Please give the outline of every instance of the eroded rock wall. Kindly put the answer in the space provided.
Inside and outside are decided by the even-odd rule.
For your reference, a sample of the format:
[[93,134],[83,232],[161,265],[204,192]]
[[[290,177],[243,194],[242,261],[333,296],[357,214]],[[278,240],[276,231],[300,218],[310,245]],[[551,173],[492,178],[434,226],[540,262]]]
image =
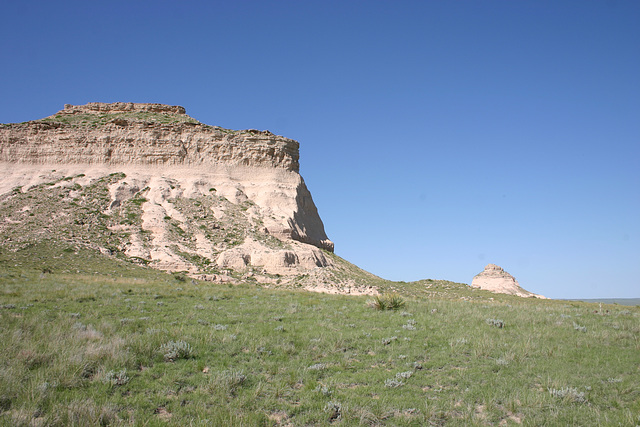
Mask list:
[[65,109],[45,119],[18,124],[0,125],[0,161],[16,163],[49,164],[69,164],[152,165],[156,166],[179,165],[205,166],[209,165],[250,166],[276,168],[299,172],[299,142],[264,131],[251,130],[233,131],[200,123],[186,115],[183,107],[152,104],[117,103],[113,104],[92,103],[85,106],[66,105]]
[[[66,105],[63,110],[48,118],[19,124],[0,125],[0,195],[18,187],[25,189],[62,177],[76,177],[73,182],[92,181],[117,172],[126,176],[111,187],[112,208],[143,190],[146,198],[142,227],[155,236],[143,251],[134,240],[128,251],[142,257],[179,265],[179,256],[163,238],[163,219],[179,214],[171,208],[169,200],[179,198],[202,197],[214,194],[234,204],[250,203],[246,214],[261,225],[260,233],[285,241],[296,241],[333,252],[333,244],[327,237],[311,195],[299,173],[299,142],[264,131],[233,131],[200,123],[187,115],[183,107],[155,104],[113,103],[91,103],[84,106]],[[240,263],[232,257],[237,251],[243,259],[274,260],[271,264],[284,268],[297,265],[320,266],[328,264],[320,252],[296,245],[297,254],[283,254],[282,258],[272,250],[263,253],[253,244],[244,252],[237,250],[220,257],[219,264]],[[207,243],[201,239],[201,253],[206,255]]]

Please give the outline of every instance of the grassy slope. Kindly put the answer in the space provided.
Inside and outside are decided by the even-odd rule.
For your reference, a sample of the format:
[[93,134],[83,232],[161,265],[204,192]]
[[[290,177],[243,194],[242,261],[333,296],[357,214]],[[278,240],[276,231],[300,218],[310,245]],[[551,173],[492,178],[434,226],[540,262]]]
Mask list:
[[581,299],[577,301],[581,301],[593,303],[614,304],[624,305],[629,306],[640,306],[640,298],[598,298],[594,299]]
[[[225,286],[197,282],[104,257],[87,249],[71,250],[63,244],[44,242],[17,252],[0,251],[0,397],[0,425],[88,425],[100,423],[118,425],[324,425],[332,422],[347,425],[488,425],[501,423],[533,425],[634,425],[640,423],[639,359],[640,309],[607,305],[603,314],[597,305],[577,302],[549,301],[495,295],[447,282],[388,283],[406,296],[404,310],[380,312],[367,307],[366,298],[263,289],[252,285]],[[166,361],[161,347],[172,341],[189,343],[193,353],[187,358]],[[490,325],[486,319],[502,320],[505,328]]]

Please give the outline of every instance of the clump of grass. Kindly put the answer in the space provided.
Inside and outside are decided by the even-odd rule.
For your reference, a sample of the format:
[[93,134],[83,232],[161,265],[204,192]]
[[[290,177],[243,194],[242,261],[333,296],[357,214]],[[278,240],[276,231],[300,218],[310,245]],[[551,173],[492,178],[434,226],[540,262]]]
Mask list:
[[382,340],[382,344],[384,345],[388,345],[392,343],[393,341],[397,341],[398,340],[397,336],[393,336],[388,338],[383,338]]
[[234,395],[239,388],[247,381],[247,376],[241,371],[232,370],[228,370],[219,373],[215,378],[212,385],[214,387],[223,389],[227,394]]
[[395,378],[391,378],[393,379],[389,379],[385,380],[384,385],[385,387],[392,388],[397,388],[403,386],[405,383],[402,381]]
[[342,414],[342,405],[338,402],[331,401],[326,404],[323,411],[330,413],[331,414],[329,420],[331,422],[335,421],[341,418]]
[[416,326],[414,326],[418,323],[415,320],[411,319],[409,319],[406,324],[402,326],[403,328],[404,329],[413,331],[416,330]]
[[326,368],[326,365],[323,363],[319,363],[312,365],[307,368],[309,370],[322,370]]
[[487,320],[486,318],[486,323],[491,326],[493,326],[499,328],[503,328],[506,326],[505,325],[504,321],[500,319],[496,319],[488,318]]
[[496,359],[496,364],[499,366],[506,366],[510,363],[508,359],[503,357],[499,357],[501,358]]
[[393,293],[385,293],[387,294],[377,295],[371,300],[367,302],[368,306],[377,310],[397,310],[406,306],[404,299],[400,295]]
[[389,379],[385,380],[385,384],[384,382],[385,387],[392,388],[397,388],[402,386],[406,384],[405,383],[404,380],[408,379],[412,376],[414,372],[412,371],[406,371],[404,372],[400,372],[396,374],[394,378]]
[[329,396],[333,394],[333,392],[327,387],[326,386],[318,385],[314,391],[319,393],[325,396]]
[[567,388],[555,389],[549,389],[550,394],[554,397],[561,399],[570,401],[576,403],[582,403],[580,404],[588,403],[584,392],[578,392],[577,388],[571,387],[565,387]]
[[573,325],[574,329],[580,332],[586,333],[587,332],[587,328],[584,326],[582,326],[575,322],[573,322]]
[[163,355],[165,361],[169,361],[173,362],[179,359],[188,359],[194,357],[194,352],[190,344],[184,341],[170,341],[162,345],[159,350]]
[[406,372],[401,372],[396,374],[396,379],[400,380],[409,378],[413,375],[413,371],[404,371]]
[[173,273],[173,276],[176,281],[181,282],[185,282],[187,277],[184,272],[175,272],[177,273]]
[[126,368],[118,372],[112,370],[106,373],[104,379],[103,377],[103,382],[112,386],[120,385],[124,385],[128,383],[130,379],[126,374]]

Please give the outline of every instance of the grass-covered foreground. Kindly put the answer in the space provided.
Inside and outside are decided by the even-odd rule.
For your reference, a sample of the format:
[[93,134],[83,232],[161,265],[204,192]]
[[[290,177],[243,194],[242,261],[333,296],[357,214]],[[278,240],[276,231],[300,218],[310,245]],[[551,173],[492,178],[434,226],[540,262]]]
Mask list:
[[423,293],[417,284],[389,284],[405,294],[403,309],[379,311],[367,306],[367,297],[339,296],[259,288],[252,285],[225,286],[199,282],[84,254],[64,252],[43,267],[23,254],[0,252],[0,425],[331,425],[640,425],[640,308],[498,296],[479,291],[471,292],[462,285],[433,285]]

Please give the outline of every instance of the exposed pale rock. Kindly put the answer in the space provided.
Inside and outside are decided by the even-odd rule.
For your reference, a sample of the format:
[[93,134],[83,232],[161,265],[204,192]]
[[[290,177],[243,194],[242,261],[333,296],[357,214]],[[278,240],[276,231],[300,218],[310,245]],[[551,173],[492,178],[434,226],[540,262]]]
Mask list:
[[508,273],[502,268],[494,264],[488,264],[483,271],[474,277],[471,286],[493,292],[514,295],[522,297],[529,297],[546,298],[543,296],[534,294],[522,288],[514,277]]
[[331,261],[317,248],[307,245],[293,244],[292,249],[285,249],[277,250],[266,248],[258,242],[253,241],[249,241],[236,248],[225,251],[217,258],[217,263],[220,268],[231,268],[235,270],[243,270],[250,266],[255,267],[262,267],[262,272],[270,274],[282,274],[286,275],[295,269],[302,268],[306,270],[333,265]]
[[75,115],[84,113],[87,114],[109,113],[116,112],[134,112],[132,111],[143,112],[166,113],[185,115],[186,111],[184,107],[153,103],[126,103],[122,102],[108,103],[93,102],[85,105],[77,105],[65,104],[64,109],[57,114],[66,114]]
[[[0,126],[0,161],[16,163],[49,164],[116,164],[165,166],[170,165],[199,165],[253,166],[285,169],[294,172],[299,172],[299,143],[294,140],[275,135],[268,131],[247,130],[243,131],[233,131],[203,124],[186,115],[183,107],[153,104],[116,103],[111,104],[91,103],[84,106],[66,105],[64,110],[44,119],[25,123]],[[159,112],[163,120],[157,120]]]
[[55,115],[39,120],[17,124],[0,124],[0,249],[17,250],[27,248],[35,241],[52,239],[73,247],[82,247],[98,250],[104,254],[169,271],[186,271],[191,277],[221,283],[233,283],[239,280],[255,281],[266,286],[282,286],[331,293],[376,294],[378,290],[372,284],[382,280],[333,255],[333,243],[329,240],[311,195],[299,173],[299,143],[264,130],[235,131],[203,124],[188,116],[182,107],[157,104],[114,103],[91,103],[83,106],[67,105]]
[[164,214],[168,206],[164,199],[207,194],[211,188],[234,203],[250,201],[259,207],[266,231],[277,238],[295,240],[333,251],[333,244],[327,237],[311,195],[299,173],[299,142],[269,132],[256,130],[234,131],[202,124],[186,115],[183,107],[157,104],[113,103],[91,103],[83,106],[65,105],[65,109],[45,119],[19,124],[0,125],[0,194],[19,186],[32,186],[50,179],[46,171],[66,169],[68,174],[81,173],[96,180],[100,174],[126,172],[127,178],[112,188],[112,206],[117,207],[121,202],[141,189],[149,187],[150,204],[146,205],[144,222],[148,230],[161,233],[157,216]]

